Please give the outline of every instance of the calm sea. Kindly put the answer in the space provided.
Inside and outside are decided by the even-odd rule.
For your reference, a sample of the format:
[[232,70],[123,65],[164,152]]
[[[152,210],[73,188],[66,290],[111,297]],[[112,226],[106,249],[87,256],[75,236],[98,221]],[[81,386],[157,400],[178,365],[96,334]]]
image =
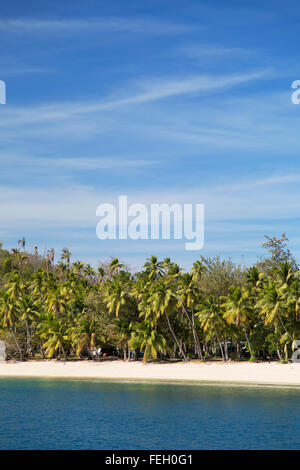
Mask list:
[[189,385],[116,383],[100,382],[17,379],[0,379],[0,449],[264,449],[300,449],[300,389],[286,389],[276,390],[259,388],[229,387]]

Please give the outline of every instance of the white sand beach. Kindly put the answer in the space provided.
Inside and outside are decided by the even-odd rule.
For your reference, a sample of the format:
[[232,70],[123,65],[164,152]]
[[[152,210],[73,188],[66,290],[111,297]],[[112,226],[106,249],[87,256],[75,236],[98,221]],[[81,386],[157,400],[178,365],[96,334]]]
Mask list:
[[225,364],[220,362],[213,362],[202,363],[195,361],[188,363],[152,363],[144,365],[140,362],[106,361],[101,362],[85,361],[50,361],[43,361],[13,362],[0,363],[0,376],[15,377],[27,377],[101,379],[118,380],[149,381],[187,382],[191,381],[202,382],[270,385],[289,386],[300,386],[300,363],[283,364],[275,363],[245,363],[230,362]]

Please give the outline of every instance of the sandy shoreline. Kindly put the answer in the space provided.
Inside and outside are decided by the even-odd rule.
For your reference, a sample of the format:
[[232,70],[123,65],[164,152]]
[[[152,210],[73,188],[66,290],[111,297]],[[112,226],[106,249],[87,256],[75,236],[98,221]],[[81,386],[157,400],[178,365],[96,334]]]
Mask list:
[[273,385],[286,386],[300,386],[300,364],[296,363],[283,364],[275,363],[202,363],[196,362],[186,363],[160,363],[144,365],[140,362],[106,361],[101,362],[85,361],[64,362],[48,361],[31,361],[27,362],[15,362],[0,363],[0,377],[31,377],[93,379],[148,381],[200,382]]

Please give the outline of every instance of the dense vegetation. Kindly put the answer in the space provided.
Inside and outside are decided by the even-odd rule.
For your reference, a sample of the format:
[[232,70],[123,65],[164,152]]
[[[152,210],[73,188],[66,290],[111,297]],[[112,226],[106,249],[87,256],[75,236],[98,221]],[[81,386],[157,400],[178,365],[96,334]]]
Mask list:
[[59,261],[55,262],[54,249],[40,256],[37,246],[31,254],[27,252],[25,239],[19,240],[17,248],[9,251],[0,248],[0,336],[6,343],[9,356],[23,359],[35,357],[82,357],[100,346],[105,351],[117,347],[125,359],[130,360],[130,351],[143,351],[145,360],[166,357],[180,357],[185,361],[194,358],[205,360],[219,358],[223,360],[245,358],[252,360],[257,358],[286,360],[291,356],[294,341],[300,338],[300,288],[298,267],[287,247],[287,239],[284,233],[280,239],[266,237],[264,245],[270,255],[249,268],[237,266],[229,260],[202,257],[194,263],[190,272],[183,272],[178,265],[167,258],[160,262],[154,255],[146,261],[141,272],[132,273],[116,259],[103,263],[95,270],[88,264],[78,261],[71,263],[71,254],[67,248],[63,248]]

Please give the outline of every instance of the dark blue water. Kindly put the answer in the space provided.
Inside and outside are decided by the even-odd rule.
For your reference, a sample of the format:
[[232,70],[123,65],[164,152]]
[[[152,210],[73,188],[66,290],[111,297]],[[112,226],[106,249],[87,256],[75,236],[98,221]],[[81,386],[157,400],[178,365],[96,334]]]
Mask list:
[[300,449],[300,389],[283,389],[275,391],[271,389],[157,384],[110,383],[98,382],[18,379],[0,379],[0,449]]

